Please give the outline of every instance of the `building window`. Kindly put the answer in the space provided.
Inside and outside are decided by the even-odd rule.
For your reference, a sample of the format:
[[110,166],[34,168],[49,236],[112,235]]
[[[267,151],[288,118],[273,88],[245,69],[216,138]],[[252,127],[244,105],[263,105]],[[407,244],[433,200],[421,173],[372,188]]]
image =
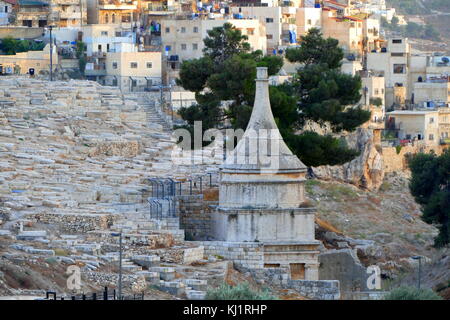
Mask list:
[[118,67],[118,66],[117,62],[112,62],[112,67],[113,69],[117,69]]
[[271,34],[267,34],[266,37],[268,39],[273,39],[273,35]]
[[393,73],[396,74],[404,74],[406,70],[406,65],[404,64],[394,64],[393,67]]
[[198,33],[198,27],[193,27],[193,31],[194,33]]
[[116,22],[115,15],[113,12],[112,17],[112,23],[114,24]]
[[404,55],[404,53],[398,52],[393,52],[392,51],[391,56],[399,57],[403,57]]
[[148,69],[152,68],[152,62],[147,62],[146,65]]
[[429,134],[429,139],[430,141],[434,140],[434,135],[433,134]]
[[130,68],[138,68],[138,63],[136,62],[131,62],[130,64]]
[[311,19],[308,19],[307,21],[307,25],[311,25],[312,23]]
[[186,50],[187,49],[187,45],[185,44],[181,44],[181,50]]
[[198,48],[198,44],[196,43],[195,42],[192,46],[193,50],[197,50]]
[[266,23],[273,23],[274,22],[273,18],[266,18]]
[[101,35],[104,36],[108,36],[108,31],[101,31]]
[[374,95],[378,95],[379,93],[379,91],[377,87],[375,90],[374,88]]
[[181,33],[185,33],[186,32],[186,28],[185,27],[181,27]]
[[166,33],[170,33],[170,28],[168,27],[166,27],[165,30]]
[[432,116],[429,120],[430,125],[431,124],[434,123],[434,119]]
[[402,39],[394,39],[393,38],[392,43],[401,44],[402,43]]

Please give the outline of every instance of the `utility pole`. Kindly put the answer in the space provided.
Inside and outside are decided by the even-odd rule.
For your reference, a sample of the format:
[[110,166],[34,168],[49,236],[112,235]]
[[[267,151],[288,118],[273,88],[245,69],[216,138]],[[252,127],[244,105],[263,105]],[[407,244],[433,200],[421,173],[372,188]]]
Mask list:
[[50,35],[50,81],[53,81],[53,65],[52,61],[53,57],[53,47],[52,30],[53,26],[50,25],[49,27]]
[[413,256],[412,258],[419,261],[418,270],[418,289],[422,288],[421,287],[421,264],[422,256]]
[[120,231],[119,242],[119,279],[118,290],[119,300],[122,300],[122,231]]
[[122,300],[122,253],[123,249],[122,248],[122,230],[119,231],[121,232],[115,233],[111,233],[111,236],[116,237],[118,236],[119,238],[119,270],[118,289],[118,299],[121,300]]
[[80,0],[80,31],[82,31],[83,21],[83,6],[82,1],[84,0]]

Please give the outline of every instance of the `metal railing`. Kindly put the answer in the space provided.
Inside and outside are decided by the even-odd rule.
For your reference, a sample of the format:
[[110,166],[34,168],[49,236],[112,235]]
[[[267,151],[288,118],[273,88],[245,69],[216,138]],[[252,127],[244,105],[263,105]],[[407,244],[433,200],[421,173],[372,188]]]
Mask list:
[[187,195],[202,194],[205,186],[210,188],[217,185],[213,183],[213,176],[218,174],[217,173],[209,172],[204,175],[198,175],[190,177],[184,180],[176,180],[169,177],[157,178],[150,178],[146,180],[150,184],[151,188],[150,192],[151,196],[146,199],[149,206],[149,213],[150,219],[155,219],[160,220],[164,218],[173,218],[178,216],[177,203],[177,197],[180,196]]
[[[70,295],[59,295],[59,297],[55,291],[47,291],[44,300],[117,300],[120,298],[116,295],[116,291],[114,288],[111,292],[106,286],[102,292],[95,292],[78,294]],[[141,294],[123,295],[121,300],[144,300],[144,293]]]

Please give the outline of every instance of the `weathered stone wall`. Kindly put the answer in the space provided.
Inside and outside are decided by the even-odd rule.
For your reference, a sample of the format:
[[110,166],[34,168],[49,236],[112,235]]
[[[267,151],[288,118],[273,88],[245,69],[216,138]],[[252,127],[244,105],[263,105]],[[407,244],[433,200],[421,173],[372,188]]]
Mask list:
[[330,250],[319,255],[319,260],[320,264],[319,271],[319,279],[324,280],[339,280],[344,297],[348,292],[357,291],[363,291],[368,289],[367,286],[366,281],[369,275],[366,272],[366,268],[360,262],[353,249],[346,249],[342,250]]
[[421,152],[428,153],[434,151],[437,155],[441,154],[443,150],[443,146],[428,146],[421,144],[417,144],[413,145],[402,146],[398,154],[396,147],[383,147],[382,150],[384,169],[385,173],[401,171],[408,169],[406,156],[409,154],[416,154]]
[[210,206],[216,205],[217,201],[204,201],[204,197],[202,194],[183,196],[179,196],[179,206],[180,228],[185,230],[186,240],[208,240],[211,236],[211,215],[213,208]]
[[[118,274],[113,273],[91,272],[82,272],[83,277],[90,283],[95,283],[95,284],[103,287],[116,288],[118,281]],[[124,290],[130,290],[134,292],[140,292],[145,289],[147,285],[143,276],[127,274],[122,274],[122,285]]]
[[189,264],[196,261],[201,260],[204,258],[204,248],[203,246],[199,246],[199,247],[188,248],[184,249],[183,258],[183,263],[185,264]]
[[94,230],[100,230],[107,229],[118,219],[119,215],[109,214],[71,214],[63,213],[65,214],[53,213],[37,213],[26,216],[40,223],[53,224],[58,225],[61,229],[61,231],[73,233],[83,233]]
[[89,156],[93,157],[102,156],[100,155],[107,156],[114,156],[133,157],[137,156],[141,152],[141,148],[138,141],[122,141],[124,142],[116,141],[113,142],[109,141],[104,142],[100,142],[94,143],[93,149],[89,152]]
[[263,268],[264,255],[262,243],[231,242],[217,241],[197,241],[193,243],[198,243],[204,247],[204,252],[205,256],[219,256],[227,260],[232,260],[237,265],[247,268]]
[[312,299],[327,300],[336,300],[340,299],[340,288],[339,281],[335,280],[293,280],[289,278],[289,270],[286,268],[274,268],[252,269],[244,268],[237,266],[238,270],[242,272],[248,272],[257,280],[265,282],[272,285],[295,290],[302,295]]

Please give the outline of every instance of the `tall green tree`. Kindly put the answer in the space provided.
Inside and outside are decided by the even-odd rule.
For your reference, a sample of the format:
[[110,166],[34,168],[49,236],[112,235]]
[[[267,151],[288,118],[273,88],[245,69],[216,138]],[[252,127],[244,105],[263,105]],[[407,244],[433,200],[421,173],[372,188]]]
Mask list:
[[[286,57],[292,61],[302,63],[294,81],[277,86],[270,86],[270,102],[275,119],[284,138],[290,147],[306,165],[313,166],[325,164],[340,164],[353,159],[358,153],[354,150],[348,149],[343,141],[330,135],[322,136],[313,132],[306,132],[299,134],[306,120],[313,120],[320,123],[329,123],[335,132],[345,130],[350,131],[369,119],[370,113],[359,108],[348,107],[358,102],[360,98],[361,81],[359,77],[355,77],[341,73],[340,69],[343,53],[337,40],[323,38],[319,30],[313,29],[302,40],[301,48],[286,51]],[[282,68],[283,62],[279,56],[264,56],[261,51],[250,52],[245,36],[231,25],[226,24],[210,31],[204,41],[205,46],[203,58],[184,61],[181,66],[179,84],[185,88],[196,93],[197,105],[179,110],[182,117],[191,129],[195,120],[203,120],[203,130],[213,127],[220,127],[229,122],[235,128],[245,129],[251,114],[254,99],[256,70],[256,66],[267,66],[269,75],[275,74]],[[229,102],[228,107],[224,109],[220,107],[220,103],[225,100]]]
[[[359,76],[354,76],[342,73],[340,69],[343,56],[343,52],[336,39],[325,39],[317,28],[313,28],[302,39],[300,47],[286,50],[286,56],[289,61],[301,64],[292,84],[296,96],[298,100],[297,105],[299,113],[297,129],[301,129],[304,123],[309,120],[322,124],[329,124],[334,133],[342,131],[352,131],[365,122],[370,118],[370,112],[362,109],[358,104],[361,97],[361,80]],[[308,165],[313,166],[328,164],[342,164],[354,158],[359,153],[354,150],[349,149],[343,141],[330,135],[323,136],[312,132],[306,132],[302,134],[297,134],[293,131],[288,139],[290,146],[303,162]]]
[[435,240],[435,247],[441,247],[450,243],[450,151],[448,148],[444,153],[439,156],[433,153],[426,154],[420,153],[410,158],[408,162],[412,174],[409,186],[410,190],[416,201],[422,208],[422,218],[426,223],[438,225],[439,233]]
[[[183,119],[187,121],[188,126],[192,126],[194,121],[203,120],[202,130],[206,130],[213,127],[222,127],[228,121],[236,128],[245,128],[251,113],[255,88],[256,66],[267,66],[269,74],[276,74],[283,65],[281,57],[265,57],[261,51],[250,51],[250,46],[247,41],[247,37],[231,24],[226,23],[222,26],[208,31],[208,36],[204,40],[204,56],[198,59],[187,60],[182,62],[178,84],[186,89],[195,92],[197,104],[190,107],[182,108],[179,112]],[[231,101],[226,109],[219,108],[221,101]]]
[[8,37],[1,39],[0,49],[2,50],[4,54],[9,55],[13,55],[20,52],[35,51],[41,51],[45,47],[45,43],[43,42],[39,42],[27,40],[18,40],[14,39],[11,37]]

